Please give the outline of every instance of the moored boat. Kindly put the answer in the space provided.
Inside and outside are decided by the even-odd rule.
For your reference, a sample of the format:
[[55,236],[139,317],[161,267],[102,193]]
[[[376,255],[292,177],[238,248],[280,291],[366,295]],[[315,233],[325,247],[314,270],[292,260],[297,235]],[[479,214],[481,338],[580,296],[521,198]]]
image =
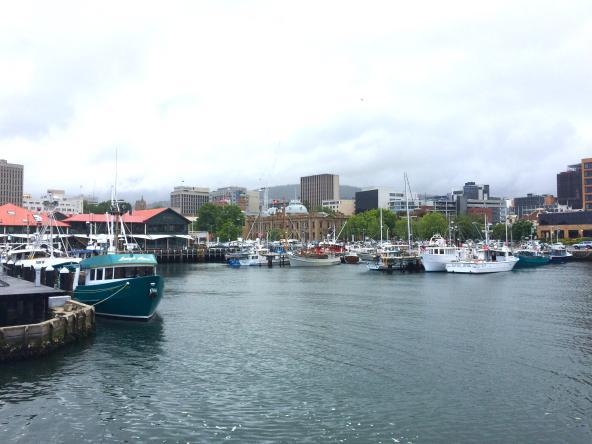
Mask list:
[[426,272],[446,272],[446,264],[459,259],[459,249],[455,246],[447,245],[446,240],[437,234],[432,237],[427,245],[421,247],[420,257]]
[[518,263],[516,264],[516,268],[532,267],[536,266],[545,265],[550,262],[550,258],[541,253],[542,252],[529,249],[519,249],[514,252],[514,256],[519,259]]
[[73,289],[73,298],[78,301],[95,307],[96,315],[103,316],[128,319],[147,320],[153,317],[163,295],[163,278],[156,274],[157,259],[152,254],[136,253],[126,253],[122,254],[108,254],[91,257],[80,261],[80,284]]
[[310,250],[304,250],[297,253],[289,255],[290,267],[314,267],[338,265],[341,264],[341,259],[330,252],[325,252],[319,249],[314,249]]

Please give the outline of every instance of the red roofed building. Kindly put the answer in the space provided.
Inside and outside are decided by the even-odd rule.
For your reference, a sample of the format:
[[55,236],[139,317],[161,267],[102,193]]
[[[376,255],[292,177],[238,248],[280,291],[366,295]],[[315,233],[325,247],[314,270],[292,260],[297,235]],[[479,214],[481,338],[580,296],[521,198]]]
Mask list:
[[[34,212],[10,203],[0,206],[0,232],[2,235],[21,234],[26,234],[35,232],[38,226],[49,223],[49,219],[46,213],[40,212]],[[58,221],[54,221],[53,226],[57,227],[67,233],[69,229],[69,224]]]
[[[140,210],[134,211],[130,214],[123,215],[123,221],[126,227],[126,231],[142,248],[147,249],[181,248],[188,245],[190,238],[188,232],[191,221],[170,208],[157,208],[159,209]],[[71,227],[70,232],[84,237],[90,234],[107,234],[107,214],[78,214],[63,220]]]

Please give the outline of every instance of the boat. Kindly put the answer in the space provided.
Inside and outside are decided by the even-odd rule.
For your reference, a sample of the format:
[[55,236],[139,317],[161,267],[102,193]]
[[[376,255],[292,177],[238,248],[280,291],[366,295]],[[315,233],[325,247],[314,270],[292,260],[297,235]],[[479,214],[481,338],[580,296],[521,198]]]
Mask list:
[[341,264],[341,259],[330,252],[326,252],[319,248],[314,249],[302,250],[295,254],[289,254],[288,256],[291,267],[317,267],[337,265]]
[[548,246],[546,253],[551,263],[564,263],[572,259],[573,256],[572,253],[568,252],[564,244],[560,242],[558,242]]
[[163,295],[163,278],[156,274],[157,259],[152,254],[136,253],[109,253],[84,259],[80,263],[78,284],[73,291],[73,299],[95,307],[96,315],[108,317],[127,319],[148,320],[153,317]]
[[414,254],[411,254],[401,246],[388,243],[384,243],[377,249],[378,253],[374,260],[367,263],[367,269],[374,271],[380,271],[391,272],[395,270],[416,270],[420,269],[420,261],[418,256]]
[[473,251],[473,258],[459,260],[448,263],[445,266],[447,272],[454,273],[477,274],[504,272],[511,271],[520,260],[512,255],[508,248],[504,248],[503,252],[490,249],[486,244],[482,247]]
[[355,252],[349,251],[342,256],[343,258],[344,263],[351,264],[358,264],[360,261],[360,257]]
[[445,264],[446,271],[450,273],[478,274],[504,272],[511,271],[520,260],[513,256],[509,248],[505,245],[500,248],[490,249],[488,231],[487,218],[485,215],[485,243],[479,248],[475,248],[470,251],[468,258],[464,258]]
[[[96,315],[114,318],[136,320],[150,320],[154,315],[163,295],[164,282],[162,277],[156,274],[157,260],[153,254],[131,252],[121,218],[122,213],[119,209],[118,202],[112,199],[112,215],[107,225],[109,245],[102,253],[82,260],[76,271],[72,293],[73,299],[86,304],[95,306]],[[120,238],[124,241],[127,251],[120,251]],[[119,236],[119,226],[123,235]]]
[[427,245],[421,247],[420,257],[426,272],[446,272],[446,264],[459,259],[459,249],[455,246],[448,245],[445,239],[441,235],[437,234],[432,237]]
[[519,259],[518,263],[516,264],[516,268],[521,268],[539,266],[548,264],[550,260],[549,256],[543,254],[540,250],[536,250],[528,248],[521,248],[514,251],[514,256]]

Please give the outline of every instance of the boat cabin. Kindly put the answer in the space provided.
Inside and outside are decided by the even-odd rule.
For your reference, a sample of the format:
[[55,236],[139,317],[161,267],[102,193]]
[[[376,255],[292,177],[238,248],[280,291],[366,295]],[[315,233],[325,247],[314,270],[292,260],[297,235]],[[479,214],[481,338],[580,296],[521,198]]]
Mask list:
[[154,256],[150,254],[109,254],[111,255],[95,256],[81,261],[80,266],[80,276],[79,281],[80,285],[96,285],[109,282],[155,275],[157,262]]

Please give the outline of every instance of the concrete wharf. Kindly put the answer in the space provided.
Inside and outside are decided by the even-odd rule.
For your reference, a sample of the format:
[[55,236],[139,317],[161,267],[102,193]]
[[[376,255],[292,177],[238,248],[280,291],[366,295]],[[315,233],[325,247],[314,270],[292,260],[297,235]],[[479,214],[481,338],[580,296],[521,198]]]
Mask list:
[[[65,296],[65,291],[32,283],[25,280],[0,274],[0,362],[10,361],[43,355],[57,348],[91,334],[95,328],[95,314],[94,307],[69,300],[55,301]],[[53,299],[54,303],[58,302],[59,307],[50,307],[49,301]]]

